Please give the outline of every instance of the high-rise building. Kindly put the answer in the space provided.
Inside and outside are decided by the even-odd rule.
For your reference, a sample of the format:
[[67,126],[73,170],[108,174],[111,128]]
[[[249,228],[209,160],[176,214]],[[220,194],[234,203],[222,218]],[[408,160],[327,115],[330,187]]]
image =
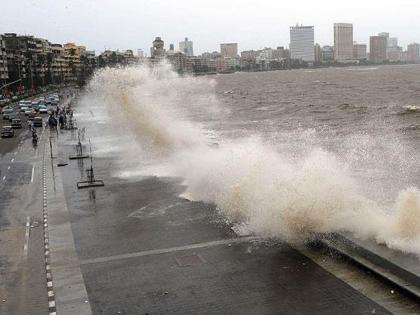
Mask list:
[[356,42],[354,42],[353,47],[353,59],[358,60],[363,60],[367,59],[367,45],[365,44],[359,44]]
[[145,56],[144,55],[144,51],[142,49],[138,49],[137,52],[138,57],[140,58],[144,58]]
[[407,61],[410,62],[420,62],[420,44],[416,43],[412,43],[407,46]]
[[334,23],[334,59],[338,61],[353,60],[353,25],[349,23]]
[[318,44],[319,43],[315,44],[314,48],[314,52],[315,62],[317,63],[321,63],[322,59],[322,54],[320,45]]
[[369,60],[374,63],[381,63],[385,61],[386,59],[387,37],[383,36],[382,36],[371,36],[370,39],[370,51]]
[[398,47],[398,38],[394,37],[390,37],[389,39],[388,37],[387,46],[388,47]]
[[238,56],[238,44],[236,43],[221,43],[220,46],[221,55],[222,57],[235,58]]
[[386,51],[387,59],[388,60],[392,62],[396,62],[401,60],[402,56],[402,48],[398,46],[398,38],[394,37],[388,37],[387,42],[387,47]]
[[[9,78],[8,73],[7,60],[6,47],[5,42],[2,35],[0,35],[0,85],[2,85],[2,80],[5,80]],[[1,94],[1,90],[0,92]]]
[[163,58],[165,53],[164,46],[164,42],[160,37],[156,37],[154,41],[153,40],[153,45],[151,48],[151,57],[154,58]]
[[333,60],[334,60],[334,47],[330,46],[323,46],[321,49],[321,60],[324,62],[329,62]]
[[179,42],[179,50],[184,53],[185,53],[186,56],[190,57],[194,56],[193,49],[193,42],[188,40],[188,38],[185,38],[185,40],[181,42]]
[[389,33],[387,32],[382,32],[377,35],[379,36],[386,37],[388,42],[389,37]]
[[315,62],[314,45],[314,26],[301,26],[297,25],[290,27],[290,49],[291,59],[299,59],[308,62]]

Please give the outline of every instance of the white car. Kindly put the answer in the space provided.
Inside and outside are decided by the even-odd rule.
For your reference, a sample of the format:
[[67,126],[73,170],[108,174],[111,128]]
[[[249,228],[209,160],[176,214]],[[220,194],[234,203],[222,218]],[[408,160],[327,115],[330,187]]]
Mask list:
[[48,110],[46,106],[42,105],[40,105],[38,110],[40,114],[47,114],[48,112]]
[[27,108],[24,112],[25,116],[28,116],[33,113],[33,109]]

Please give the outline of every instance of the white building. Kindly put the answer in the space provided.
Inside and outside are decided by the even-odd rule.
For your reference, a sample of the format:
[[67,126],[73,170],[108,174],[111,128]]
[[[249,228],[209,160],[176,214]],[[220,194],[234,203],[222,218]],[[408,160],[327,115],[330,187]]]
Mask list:
[[389,61],[394,62],[401,61],[402,57],[402,48],[398,46],[398,38],[394,37],[388,37],[387,42],[386,54]]
[[185,38],[185,40],[181,42],[179,42],[179,50],[184,53],[185,53],[186,56],[190,57],[194,56],[193,51],[193,42],[188,40],[188,38]]
[[353,25],[349,23],[334,23],[334,59],[338,61],[353,60]]
[[297,25],[290,27],[290,51],[291,59],[299,59],[308,62],[315,62],[314,45],[314,26],[301,26]]

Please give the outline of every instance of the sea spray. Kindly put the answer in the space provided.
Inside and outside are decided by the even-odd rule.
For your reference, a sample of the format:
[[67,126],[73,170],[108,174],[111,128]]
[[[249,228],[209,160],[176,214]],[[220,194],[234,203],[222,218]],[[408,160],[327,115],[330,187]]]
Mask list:
[[[314,233],[349,231],[359,237],[372,238],[389,246],[420,255],[419,191],[414,187],[400,193],[395,210],[386,209],[365,196],[363,189],[353,177],[349,164],[322,148],[314,148],[297,158],[287,152],[278,152],[275,145],[257,135],[246,139],[220,139],[218,148],[209,146],[204,122],[195,120],[197,113],[204,114],[210,120],[217,120],[225,111],[215,97],[213,80],[177,76],[167,65],[161,64],[152,69],[145,66],[117,69],[105,69],[98,72],[90,83],[82,104],[93,106],[100,111],[105,109],[110,117],[109,123],[118,134],[118,144],[125,153],[135,151],[135,156],[145,164],[152,163],[155,167],[148,168],[150,175],[163,174],[153,171],[159,169],[165,175],[181,177],[185,180],[187,194],[190,198],[215,204],[230,221],[264,237],[278,237],[292,241],[302,240]],[[130,145],[123,146],[125,138]]]

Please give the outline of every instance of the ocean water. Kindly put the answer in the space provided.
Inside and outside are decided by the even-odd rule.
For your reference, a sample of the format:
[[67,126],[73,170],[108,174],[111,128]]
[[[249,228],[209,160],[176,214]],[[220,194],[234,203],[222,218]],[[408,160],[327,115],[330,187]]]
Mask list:
[[[166,63],[152,69],[142,66],[120,69],[105,69],[98,72],[89,84],[78,105],[77,119],[84,125],[91,126],[95,155],[124,157],[115,167],[114,175],[134,180],[146,175],[182,177],[186,186],[185,196],[191,199],[213,203],[239,231],[251,232],[262,237],[275,237],[291,241],[302,241],[316,233],[347,231],[364,238],[371,238],[390,247],[420,255],[420,134],[420,66],[393,66],[281,71],[258,73],[240,73],[202,77],[179,77]],[[102,128],[94,133],[93,128]]]

